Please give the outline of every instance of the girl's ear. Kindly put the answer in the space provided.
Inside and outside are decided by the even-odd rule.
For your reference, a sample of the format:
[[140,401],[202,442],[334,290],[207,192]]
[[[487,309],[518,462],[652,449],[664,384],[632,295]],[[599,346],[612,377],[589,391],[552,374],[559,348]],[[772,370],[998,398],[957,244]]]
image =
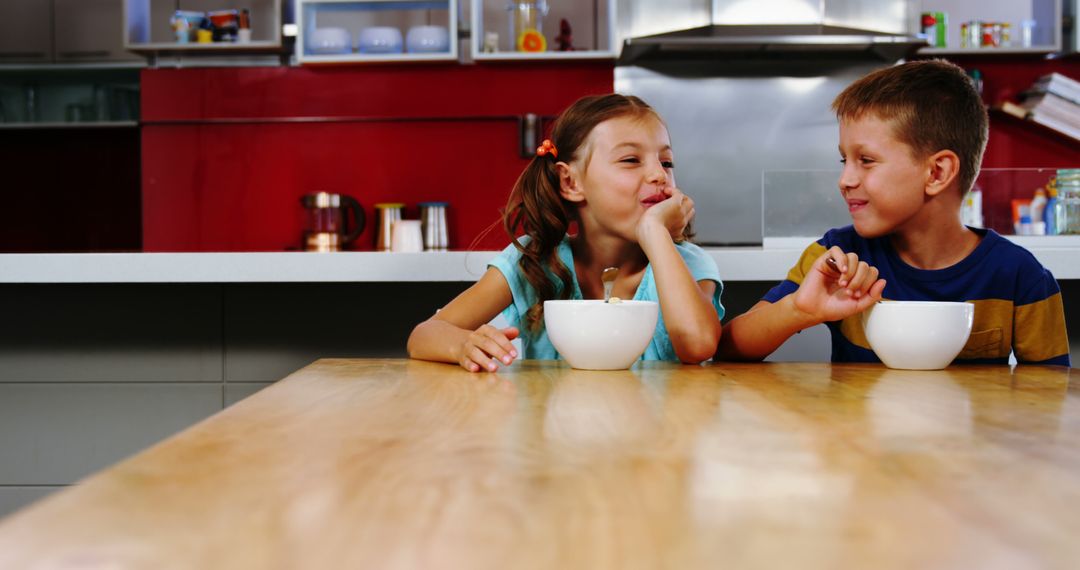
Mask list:
[[937,196],[954,185],[959,174],[960,168],[960,160],[957,154],[950,150],[941,150],[927,158],[928,176],[925,189],[926,194],[930,196]]
[[578,179],[576,169],[572,166],[565,162],[560,161],[555,164],[557,171],[560,185],[559,192],[561,197],[570,202],[579,202],[584,201],[585,197]]

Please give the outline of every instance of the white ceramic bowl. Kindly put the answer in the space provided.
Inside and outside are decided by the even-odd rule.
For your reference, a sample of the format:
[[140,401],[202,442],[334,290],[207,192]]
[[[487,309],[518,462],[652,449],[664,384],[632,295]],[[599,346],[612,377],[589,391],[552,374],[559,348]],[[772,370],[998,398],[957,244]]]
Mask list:
[[407,51],[411,53],[435,53],[448,52],[450,47],[448,30],[445,26],[423,25],[411,27],[407,32],[405,41]]
[[974,304],[963,302],[884,301],[875,304],[861,315],[867,339],[873,350],[885,365],[891,368],[914,370],[932,370],[946,368],[963,348],[970,334],[973,322]]
[[373,26],[362,29],[358,34],[357,48],[360,53],[373,54],[388,54],[403,53],[403,38],[400,29],[390,26]]
[[337,27],[316,28],[308,40],[307,51],[312,54],[334,54],[351,53],[352,47],[350,34],[346,29]]
[[559,353],[573,368],[595,370],[608,370],[627,369],[641,356],[654,335],[658,319],[659,305],[653,301],[624,301],[612,304],[606,303],[602,300],[553,300],[544,302],[544,317],[546,330],[552,344]]

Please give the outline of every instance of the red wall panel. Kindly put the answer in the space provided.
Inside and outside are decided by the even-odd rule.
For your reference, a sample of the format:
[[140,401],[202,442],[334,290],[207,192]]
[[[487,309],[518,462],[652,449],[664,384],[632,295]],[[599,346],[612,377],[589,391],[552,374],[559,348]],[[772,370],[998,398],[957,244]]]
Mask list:
[[[551,117],[581,95],[612,91],[613,71],[611,62],[527,66],[442,66],[297,68],[293,67],[145,70],[142,77],[143,139],[143,247],[145,251],[256,251],[289,249],[299,245],[302,215],[299,197],[307,192],[326,191],[352,195],[364,205],[371,222],[374,202],[407,202],[406,217],[417,218],[416,203],[431,200],[448,200],[452,249],[464,249],[490,225],[499,221],[499,212],[516,177],[527,163],[519,155],[518,116],[528,113]],[[499,226],[476,247],[497,248],[508,242]],[[370,223],[352,249],[372,249],[374,229]]]

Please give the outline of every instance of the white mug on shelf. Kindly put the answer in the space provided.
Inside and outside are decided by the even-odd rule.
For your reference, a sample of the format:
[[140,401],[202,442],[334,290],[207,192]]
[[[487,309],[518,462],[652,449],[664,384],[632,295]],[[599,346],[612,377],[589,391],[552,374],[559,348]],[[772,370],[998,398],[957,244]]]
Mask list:
[[423,251],[423,237],[421,224],[421,220],[397,220],[392,222],[391,237],[391,252],[419,252]]

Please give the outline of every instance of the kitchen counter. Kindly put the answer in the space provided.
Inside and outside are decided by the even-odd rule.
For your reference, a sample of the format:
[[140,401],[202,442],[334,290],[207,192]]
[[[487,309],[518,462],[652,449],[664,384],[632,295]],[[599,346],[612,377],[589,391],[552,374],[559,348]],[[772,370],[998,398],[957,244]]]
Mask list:
[[1053,367],[964,366],[938,371],[899,371],[877,365],[783,364],[718,364],[699,367],[643,362],[630,371],[580,372],[557,362],[523,361],[492,375],[472,375],[455,366],[406,360],[320,360],[244,401],[0,522],[0,567],[9,568],[391,568],[716,568],[720,567],[893,568],[1075,567],[1080,557],[1074,530],[1080,523],[1080,393],[1072,389],[1069,369]]
[[[493,251],[415,253],[347,252],[325,254],[298,252],[228,253],[152,253],[0,254],[0,283],[269,283],[334,282],[472,282],[481,276],[489,260],[498,253]],[[783,278],[812,238],[786,238],[771,241],[764,247],[706,248],[718,264],[724,281],[775,281]],[[1047,238],[1011,238],[1027,247],[1059,279],[1080,279],[1080,236],[1055,236]]]

